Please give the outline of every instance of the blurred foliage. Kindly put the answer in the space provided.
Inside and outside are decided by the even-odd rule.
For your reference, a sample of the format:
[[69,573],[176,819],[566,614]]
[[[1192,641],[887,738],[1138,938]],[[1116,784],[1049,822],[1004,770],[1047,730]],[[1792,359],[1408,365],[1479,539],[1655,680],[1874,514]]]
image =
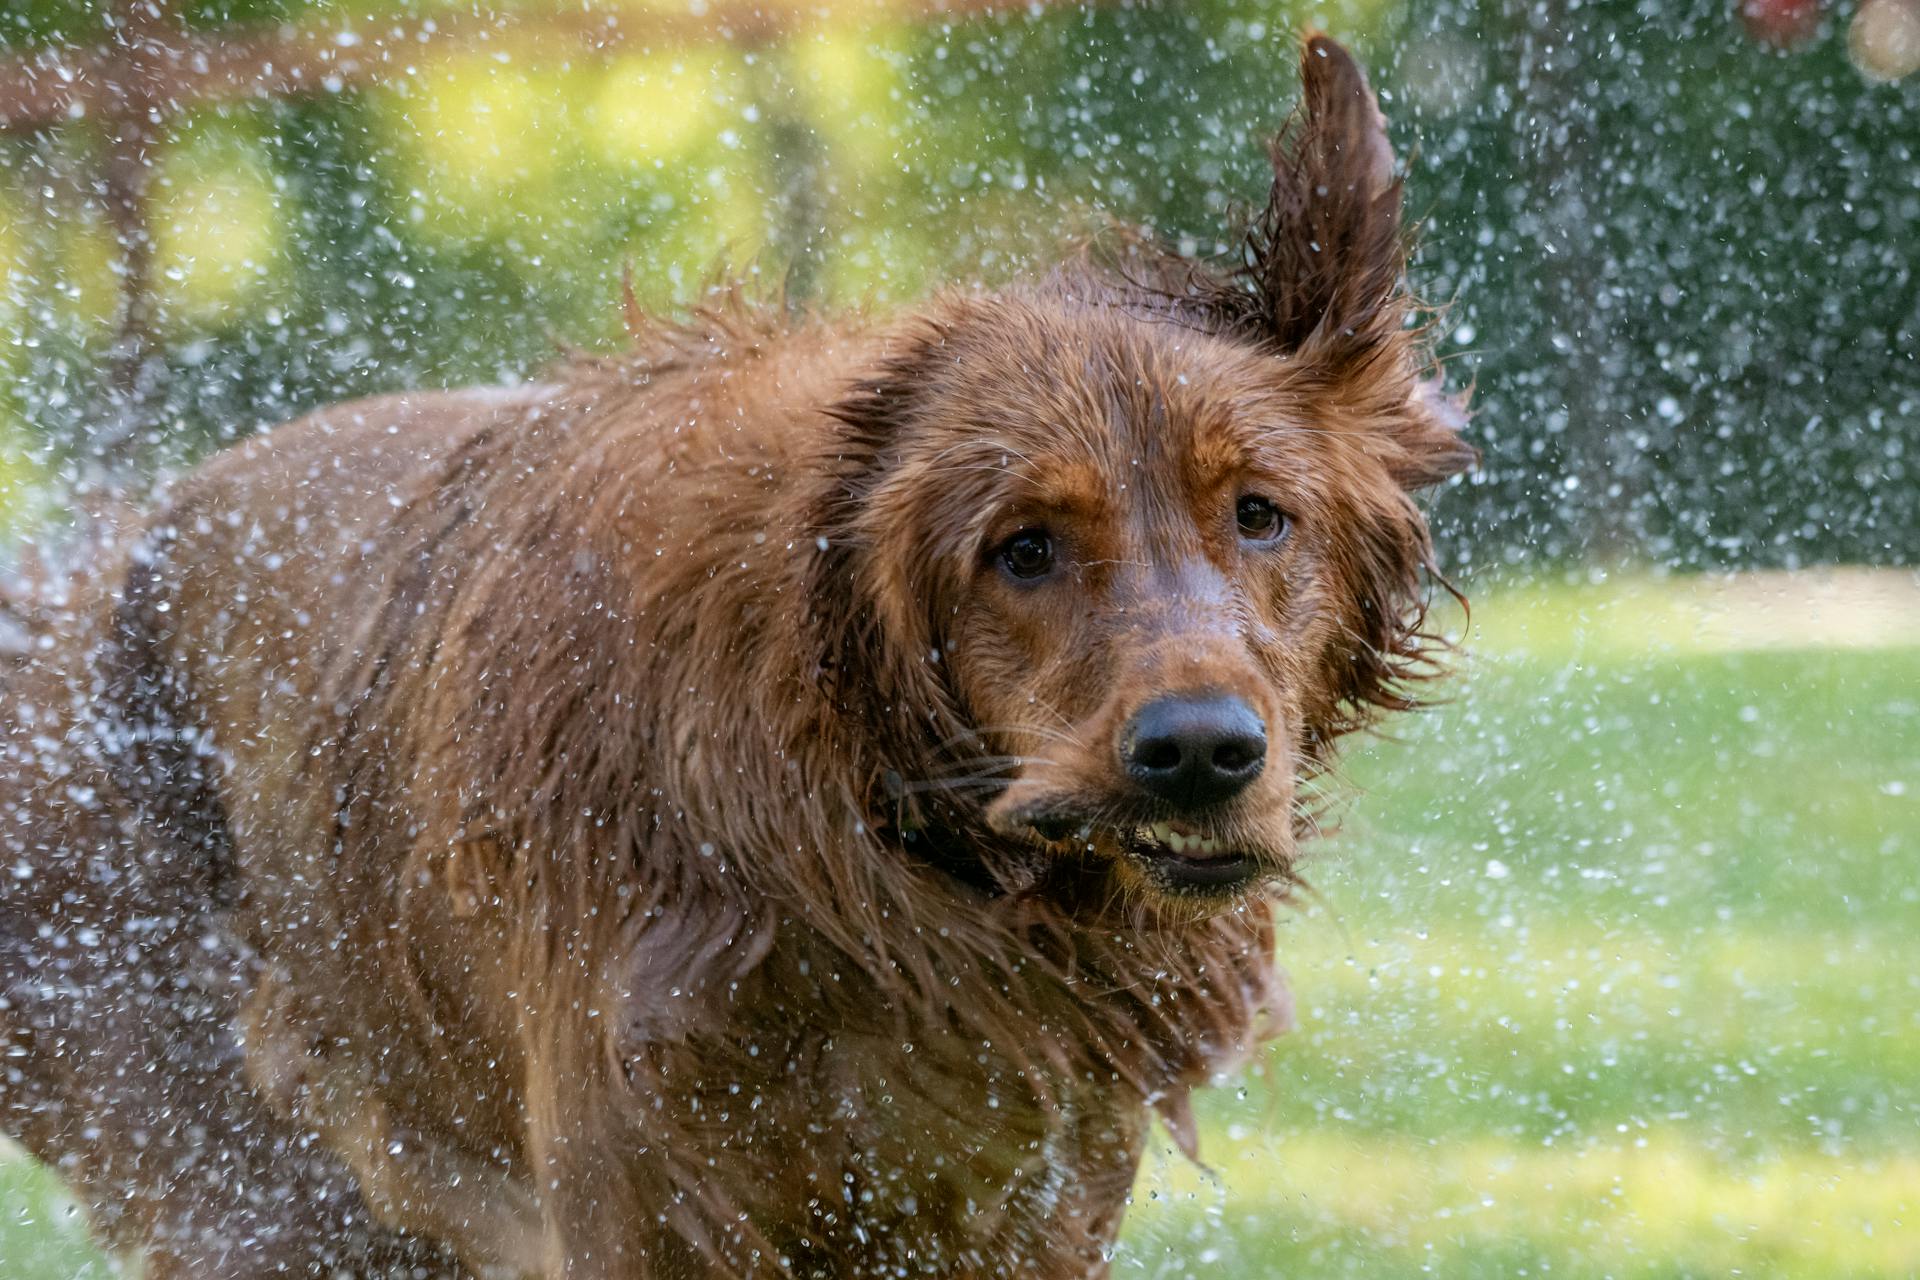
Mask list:
[[[562,59],[506,40],[422,65],[400,82],[307,100],[202,109],[173,124],[157,163],[153,210],[164,352],[163,455],[196,452],[328,400],[396,386],[519,378],[549,359],[557,344],[618,341],[618,275],[626,262],[650,305],[685,302],[728,265],[806,301],[901,300],[944,280],[999,279],[1045,257],[1100,209],[1212,252],[1262,180],[1257,138],[1283,118],[1293,93],[1293,32],[1312,19],[1355,43],[1370,63],[1412,174],[1408,202],[1423,224],[1416,284],[1447,307],[1439,343],[1455,379],[1475,381],[1485,468],[1437,507],[1451,562],[1633,558],[1692,566],[1920,560],[1920,82],[1870,85],[1847,62],[1839,12],[1826,13],[1808,49],[1782,54],[1748,37],[1729,8],[1656,0],[1347,0],[1306,10],[1285,0],[1193,0],[1190,4],[1033,8],[961,21],[796,20],[788,36],[754,48],[717,38]],[[37,466],[58,467],[106,415],[105,353],[113,338],[115,248],[89,193],[101,126],[83,119],[39,138],[0,138],[0,404],[43,444]],[[196,0],[181,11],[197,29],[431,11],[425,3]],[[96,40],[109,22],[101,0],[25,0],[0,15],[0,40],[19,48]]]

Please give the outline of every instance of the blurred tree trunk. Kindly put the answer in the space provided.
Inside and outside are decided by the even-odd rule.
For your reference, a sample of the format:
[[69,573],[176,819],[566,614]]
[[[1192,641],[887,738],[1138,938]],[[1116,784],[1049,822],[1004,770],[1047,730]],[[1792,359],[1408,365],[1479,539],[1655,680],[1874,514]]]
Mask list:
[[1546,383],[1560,390],[1565,421],[1558,433],[1563,490],[1556,500],[1582,537],[1584,553],[1604,563],[1631,555],[1638,542],[1633,510],[1636,489],[1632,441],[1621,403],[1613,392],[1623,375],[1617,353],[1624,349],[1615,331],[1619,313],[1607,292],[1615,272],[1614,233],[1602,172],[1596,160],[1601,104],[1592,98],[1597,78],[1585,64],[1575,37],[1592,24],[1582,0],[1508,1],[1506,46],[1516,53],[1516,125],[1523,152],[1516,170],[1533,202],[1518,224],[1535,242],[1518,250],[1536,254],[1538,303],[1547,341],[1541,354],[1558,358],[1558,374]]
[[789,310],[801,310],[817,295],[828,200],[822,188],[826,156],[821,142],[792,83],[789,57],[785,49],[768,44],[758,51],[757,105],[770,130],[773,208],[770,212],[769,268],[784,272],[784,297]]
[[148,196],[159,137],[161,70],[153,60],[174,27],[174,0],[117,0],[114,17],[112,81],[118,106],[107,119],[108,145],[100,187],[101,200],[118,247],[121,303],[118,330],[109,367],[109,412],[91,442],[96,464],[110,482],[133,468],[144,446],[150,446],[164,387],[164,371],[155,336],[156,306],[153,275],[154,243]]

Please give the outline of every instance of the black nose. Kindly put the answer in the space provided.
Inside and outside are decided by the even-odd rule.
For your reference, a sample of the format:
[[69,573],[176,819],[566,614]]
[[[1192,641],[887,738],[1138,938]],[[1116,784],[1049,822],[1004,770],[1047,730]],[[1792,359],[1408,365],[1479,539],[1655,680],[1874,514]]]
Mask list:
[[1139,710],[1128,724],[1121,746],[1122,764],[1129,775],[1154,796],[1183,807],[1199,807],[1220,803],[1235,795],[1262,771],[1266,749],[1264,724],[1246,703],[1235,697],[1164,697]]

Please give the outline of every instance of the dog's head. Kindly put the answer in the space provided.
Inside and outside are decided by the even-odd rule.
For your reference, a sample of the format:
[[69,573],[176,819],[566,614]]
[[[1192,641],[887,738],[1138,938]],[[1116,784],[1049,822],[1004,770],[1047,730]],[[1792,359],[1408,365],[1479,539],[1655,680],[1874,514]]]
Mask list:
[[921,317],[881,370],[836,410],[846,429],[843,475],[820,523],[832,579],[855,598],[840,649],[841,692],[882,728],[885,797],[902,829],[930,828],[1003,885],[1050,866],[1072,866],[1155,903],[1218,904],[1288,872],[1301,813],[1295,789],[1335,738],[1381,709],[1408,705],[1402,687],[1424,658],[1419,619],[1431,544],[1411,493],[1463,470],[1476,456],[1458,437],[1463,411],[1441,393],[1408,320],[1399,188],[1378,109],[1360,70],[1340,46],[1316,36],[1305,46],[1303,109],[1275,146],[1273,192],[1230,271],[1136,248],[1111,270],[1074,269],[1030,289],[948,299]]

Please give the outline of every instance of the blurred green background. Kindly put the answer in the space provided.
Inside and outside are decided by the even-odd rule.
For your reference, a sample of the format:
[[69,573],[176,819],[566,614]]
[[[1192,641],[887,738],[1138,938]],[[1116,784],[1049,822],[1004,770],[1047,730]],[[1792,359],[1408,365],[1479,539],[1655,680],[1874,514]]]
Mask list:
[[1142,1192],[1160,1201],[1135,1218],[1123,1274],[1330,1277],[1911,1277],[1920,1273],[1920,658],[1920,592],[1911,578],[1853,574],[1653,582],[1637,577],[1505,590],[1476,601],[1475,649],[1459,700],[1350,762],[1348,821],[1320,855],[1314,901],[1281,932],[1280,955],[1293,974],[1301,1027],[1264,1061],[1260,1077],[1213,1099],[1213,1181],[1166,1155]]
[[[1359,750],[1340,779],[1344,817],[1280,943],[1300,1000],[1300,1028],[1205,1112],[1207,1172],[1163,1153],[1149,1165],[1116,1269],[1122,1276],[1913,1276],[1920,1273],[1920,381],[1920,74],[1885,82],[1890,54],[1858,35],[1909,14],[1920,51],[1920,0],[1810,1],[1221,0],[1118,4],[578,5],[195,0],[164,15],[203,42],[318,36],[330,59],[408,32],[382,75],[333,75],[322,58],[302,90],[195,100],[162,82],[139,176],[140,263],[116,222],[111,113],[27,110],[61,75],[151,21],[141,3],[5,0],[0,17],[0,401],[0,543],[39,544],[96,470],[146,477],[316,404],[386,388],[519,379],[569,345],[617,344],[623,265],[650,306],[692,301],[725,269],[786,290],[796,305],[893,304],[944,282],[1010,278],[1111,214],[1210,253],[1263,181],[1258,145],[1292,104],[1296,32],[1317,24],[1352,44],[1374,70],[1423,231],[1414,284],[1445,310],[1435,336],[1454,382],[1474,382],[1484,467],[1432,503],[1442,558],[1476,602],[1458,700]],[[0,1154],[0,1278],[38,1280],[107,1274],[46,1174]]]

